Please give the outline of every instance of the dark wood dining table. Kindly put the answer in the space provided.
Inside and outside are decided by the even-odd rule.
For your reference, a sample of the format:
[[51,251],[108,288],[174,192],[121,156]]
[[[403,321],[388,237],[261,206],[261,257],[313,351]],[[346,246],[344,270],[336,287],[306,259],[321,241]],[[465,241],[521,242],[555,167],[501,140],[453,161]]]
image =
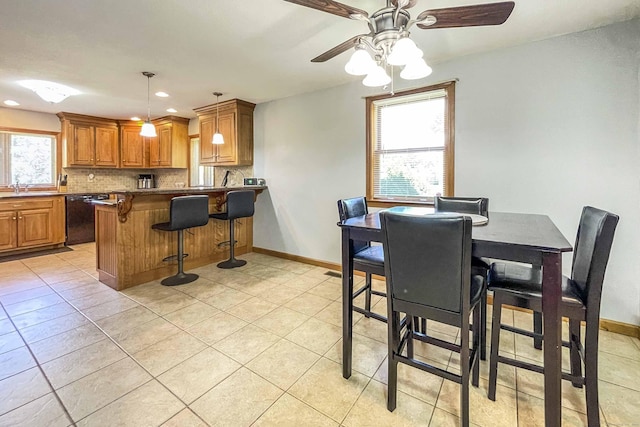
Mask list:
[[[561,426],[561,319],[559,309],[561,294],[562,272],[562,253],[572,251],[571,245],[548,216],[536,214],[490,212],[488,222],[484,225],[474,226],[472,230],[472,251],[474,256],[491,258],[526,263],[542,267],[543,281],[542,303],[543,307],[544,349],[544,382],[545,426]],[[383,241],[378,211],[363,216],[351,218],[338,223],[342,234],[342,281],[343,323],[343,378],[350,378],[352,369],[353,283],[353,240],[377,242]],[[398,206],[387,210],[415,215],[426,215],[435,213],[432,208],[420,207],[404,207]]]

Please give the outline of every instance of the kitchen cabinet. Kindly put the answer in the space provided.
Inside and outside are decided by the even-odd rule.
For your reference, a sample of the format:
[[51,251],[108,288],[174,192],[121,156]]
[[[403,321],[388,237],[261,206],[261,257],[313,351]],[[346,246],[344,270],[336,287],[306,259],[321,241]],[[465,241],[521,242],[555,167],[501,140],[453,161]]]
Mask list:
[[120,167],[125,168],[188,168],[189,145],[188,130],[188,119],[174,116],[166,116],[152,121],[156,127],[157,137],[144,137],[140,135],[141,123],[136,123],[120,121]]
[[117,167],[119,163],[118,124],[113,120],[64,112],[57,114],[61,121],[62,132],[61,132],[63,148],[63,167]]
[[[205,165],[224,166],[247,166],[253,164],[253,113],[255,104],[236,99],[220,102],[219,107],[215,104],[194,109],[199,118],[200,126],[200,162]],[[220,145],[210,144],[216,129],[216,121],[219,109],[218,129],[224,138],[224,144]]]
[[146,160],[145,147],[146,142],[144,137],[140,135],[141,128],[140,124],[128,121],[126,122],[119,122],[120,126],[120,156],[121,162],[120,166],[123,168],[142,168],[146,167],[145,158]]
[[149,167],[154,168],[188,168],[189,147],[188,126],[189,120],[184,118],[173,116],[166,116],[152,121],[156,127],[157,136],[152,138],[148,138],[149,150]]
[[0,253],[25,249],[50,246],[63,244],[65,240],[65,231],[64,196],[39,197],[35,196],[9,198],[0,202]]

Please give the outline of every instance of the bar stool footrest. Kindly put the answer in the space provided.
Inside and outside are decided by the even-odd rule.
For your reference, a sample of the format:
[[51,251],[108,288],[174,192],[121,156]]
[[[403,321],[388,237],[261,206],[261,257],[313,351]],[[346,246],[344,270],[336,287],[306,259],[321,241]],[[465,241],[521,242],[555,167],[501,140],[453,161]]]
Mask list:
[[[176,254],[163,258],[163,262],[177,261],[178,260],[178,256],[179,255]],[[189,254],[183,254],[183,259],[189,256]]]

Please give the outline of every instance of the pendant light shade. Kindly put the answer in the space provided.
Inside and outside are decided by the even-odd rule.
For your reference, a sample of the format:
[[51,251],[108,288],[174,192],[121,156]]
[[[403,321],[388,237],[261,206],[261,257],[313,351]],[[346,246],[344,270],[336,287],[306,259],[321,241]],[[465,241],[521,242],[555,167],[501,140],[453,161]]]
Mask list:
[[141,72],[148,80],[148,86],[147,90],[148,112],[147,119],[143,125],[141,130],[140,135],[146,137],[156,137],[157,135],[154,125],[150,121],[150,100],[149,96],[150,92],[150,78],[156,75],[151,72]]
[[213,136],[212,140],[212,144],[216,145],[220,145],[224,144],[224,139],[223,135],[219,132],[219,97],[223,94],[219,92],[215,92],[212,94],[216,96],[216,131]]

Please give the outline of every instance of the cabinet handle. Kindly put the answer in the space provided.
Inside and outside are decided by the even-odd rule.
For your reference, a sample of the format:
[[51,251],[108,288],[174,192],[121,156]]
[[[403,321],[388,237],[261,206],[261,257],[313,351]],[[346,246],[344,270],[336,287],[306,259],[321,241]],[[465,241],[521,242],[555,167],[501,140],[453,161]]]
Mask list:
[[19,216],[18,219],[23,219],[23,217],[21,216]]
[[12,216],[12,220],[16,220],[16,219],[15,215],[13,218]]

